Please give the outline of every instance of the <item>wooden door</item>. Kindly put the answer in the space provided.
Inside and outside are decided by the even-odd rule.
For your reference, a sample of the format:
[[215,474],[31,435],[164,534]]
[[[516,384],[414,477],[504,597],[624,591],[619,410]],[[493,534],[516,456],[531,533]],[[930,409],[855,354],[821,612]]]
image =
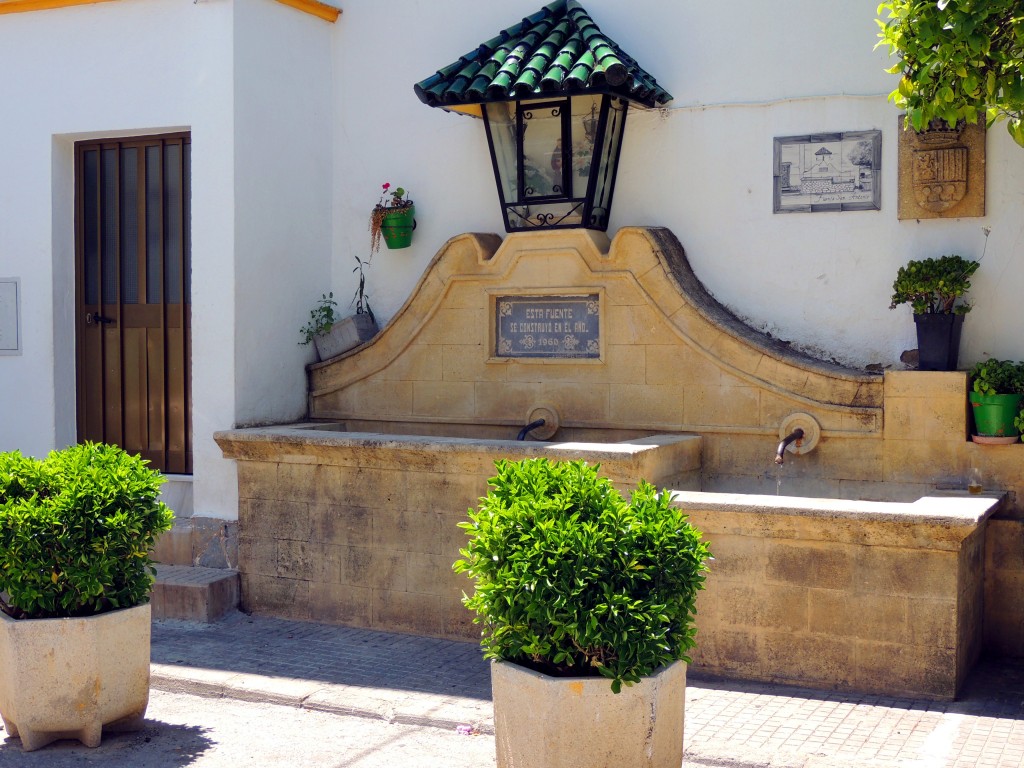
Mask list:
[[151,461],[154,468],[169,473],[192,473],[190,382],[190,139],[187,133],[120,140],[102,140],[76,143],[75,157],[76,203],[76,309],[78,440],[114,443]]

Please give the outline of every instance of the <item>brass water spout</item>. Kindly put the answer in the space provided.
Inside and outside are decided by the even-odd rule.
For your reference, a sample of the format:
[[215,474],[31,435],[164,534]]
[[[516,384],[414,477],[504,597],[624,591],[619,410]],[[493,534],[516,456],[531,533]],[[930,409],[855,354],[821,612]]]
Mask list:
[[779,465],[784,464],[784,454],[787,448],[791,443],[795,442],[799,445],[804,436],[804,430],[800,428],[796,428],[786,436],[779,444],[776,453],[775,463]]

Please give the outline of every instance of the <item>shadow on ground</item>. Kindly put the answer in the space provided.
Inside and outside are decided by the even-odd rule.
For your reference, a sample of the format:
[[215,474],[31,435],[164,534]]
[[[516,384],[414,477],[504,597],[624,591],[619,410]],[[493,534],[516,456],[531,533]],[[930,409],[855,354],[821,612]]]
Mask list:
[[[197,667],[238,673],[321,681],[325,683],[371,687],[490,700],[490,669],[477,643],[463,642],[234,613],[216,624],[164,621],[153,624],[152,660],[157,663]],[[956,702],[934,702],[906,697],[813,690],[799,687],[721,679],[702,675],[699,669],[691,668],[689,675],[693,683],[710,688],[915,709],[926,709],[961,714],[1024,719],[1024,659],[984,659],[974,668]]]
[[187,666],[247,674],[321,681],[325,683],[371,687],[490,700],[490,665],[482,657],[479,644],[289,620],[235,613],[214,624],[159,620],[153,624],[151,659],[154,663]]
[[919,709],[981,717],[991,717],[1024,720],[1024,658],[984,658],[973,669],[955,701],[933,701],[904,697],[841,691],[825,691],[785,685],[750,682],[703,675],[696,668],[688,671],[688,679],[701,688],[793,697],[812,700],[862,704],[907,709]]
[[144,728],[138,732],[105,734],[99,747],[89,748],[74,740],[60,740],[33,752],[23,752],[19,739],[9,737],[4,729],[0,728],[0,764],[5,768],[37,767],[44,765],[48,768],[67,768],[93,764],[100,765],[104,768],[184,768],[192,764],[212,747],[214,742],[208,735],[209,729],[203,727],[173,724],[147,719]]

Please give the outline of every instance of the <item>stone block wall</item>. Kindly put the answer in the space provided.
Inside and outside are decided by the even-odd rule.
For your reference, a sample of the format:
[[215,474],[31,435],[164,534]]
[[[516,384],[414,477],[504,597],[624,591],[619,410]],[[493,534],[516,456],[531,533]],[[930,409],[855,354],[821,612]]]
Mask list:
[[682,494],[678,501],[711,543],[714,559],[704,592],[698,597],[698,644],[692,656],[696,668],[718,675],[834,689],[952,699],[981,650],[984,528],[980,521],[999,503],[997,498],[924,498],[913,504],[838,503],[821,512],[770,506],[736,494],[723,502],[718,494]]
[[1024,579],[1024,520],[995,519],[990,522],[987,529],[985,556],[985,630],[986,648],[994,654],[1017,657],[1024,655]]
[[225,454],[239,459],[239,548],[242,608],[258,613],[457,639],[478,639],[479,631],[461,602],[462,593],[471,589],[469,578],[451,571],[467,536],[457,524],[468,520],[466,513],[486,492],[496,459],[555,454],[555,458],[582,458],[596,464],[626,492],[644,478],[664,487],[675,487],[687,476],[697,488],[701,438],[679,435],[632,440],[629,444],[600,447],[566,444],[553,451],[544,443],[464,440],[450,438],[361,436],[307,429],[270,428],[217,434]]
[[[486,491],[486,473],[412,470],[351,465],[324,465],[260,462],[240,463],[240,557],[242,561],[242,606],[257,613],[454,638],[470,638],[475,635],[459,599],[469,580],[450,569],[466,536],[456,525],[466,520],[465,508]],[[440,509],[432,499],[445,499],[449,505]]]

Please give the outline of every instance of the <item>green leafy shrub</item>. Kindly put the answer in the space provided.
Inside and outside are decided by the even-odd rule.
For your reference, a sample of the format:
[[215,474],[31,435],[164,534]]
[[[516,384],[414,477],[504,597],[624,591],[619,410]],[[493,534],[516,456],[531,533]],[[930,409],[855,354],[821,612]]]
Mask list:
[[969,373],[973,391],[982,395],[1013,394],[1024,394],[1024,364],[1013,361],[1006,361],[990,358],[975,365]]
[[1014,419],[1014,425],[1017,430],[1023,434],[1024,434],[1024,407]]
[[141,604],[147,601],[155,573],[149,553],[158,534],[171,528],[174,515],[157,497],[164,478],[137,456],[130,456],[115,446],[89,443],[50,453],[44,461],[23,456],[18,452],[0,453],[0,610],[15,618],[42,618],[84,616]]
[[881,29],[876,47],[883,46],[900,59],[888,72],[902,75],[897,87],[888,98],[907,113],[906,124],[918,131],[924,130],[936,119],[952,126],[962,120],[973,124],[983,116],[989,125],[1005,118],[1009,133],[1017,144],[1024,146],[1024,88],[1021,77],[1024,67],[1024,20],[1020,0],[889,0],[878,4],[877,14],[888,13],[887,19],[876,19]]
[[971,287],[970,278],[980,266],[980,262],[965,259],[957,255],[949,255],[938,258],[911,261],[899,269],[893,288],[890,309],[905,303],[910,303],[914,314],[938,313],[949,314],[966,314],[972,307],[963,301],[963,297]]
[[516,462],[499,459],[489,492],[469,514],[471,522],[460,524],[471,537],[453,569],[475,580],[475,593],[462,600],[482,626],[484,657],[514,662],[556,676],[603,676],[611,679],[613,692],[679,659],[689,661],[686,652],[695,645],[694,613],[697,593],[704,585],[708,547],[680,510],[671,505],[670,494],[642,481],[628,504],[607,478],[598,476],[598,468],[582,461],[556,463],[539,457]]

